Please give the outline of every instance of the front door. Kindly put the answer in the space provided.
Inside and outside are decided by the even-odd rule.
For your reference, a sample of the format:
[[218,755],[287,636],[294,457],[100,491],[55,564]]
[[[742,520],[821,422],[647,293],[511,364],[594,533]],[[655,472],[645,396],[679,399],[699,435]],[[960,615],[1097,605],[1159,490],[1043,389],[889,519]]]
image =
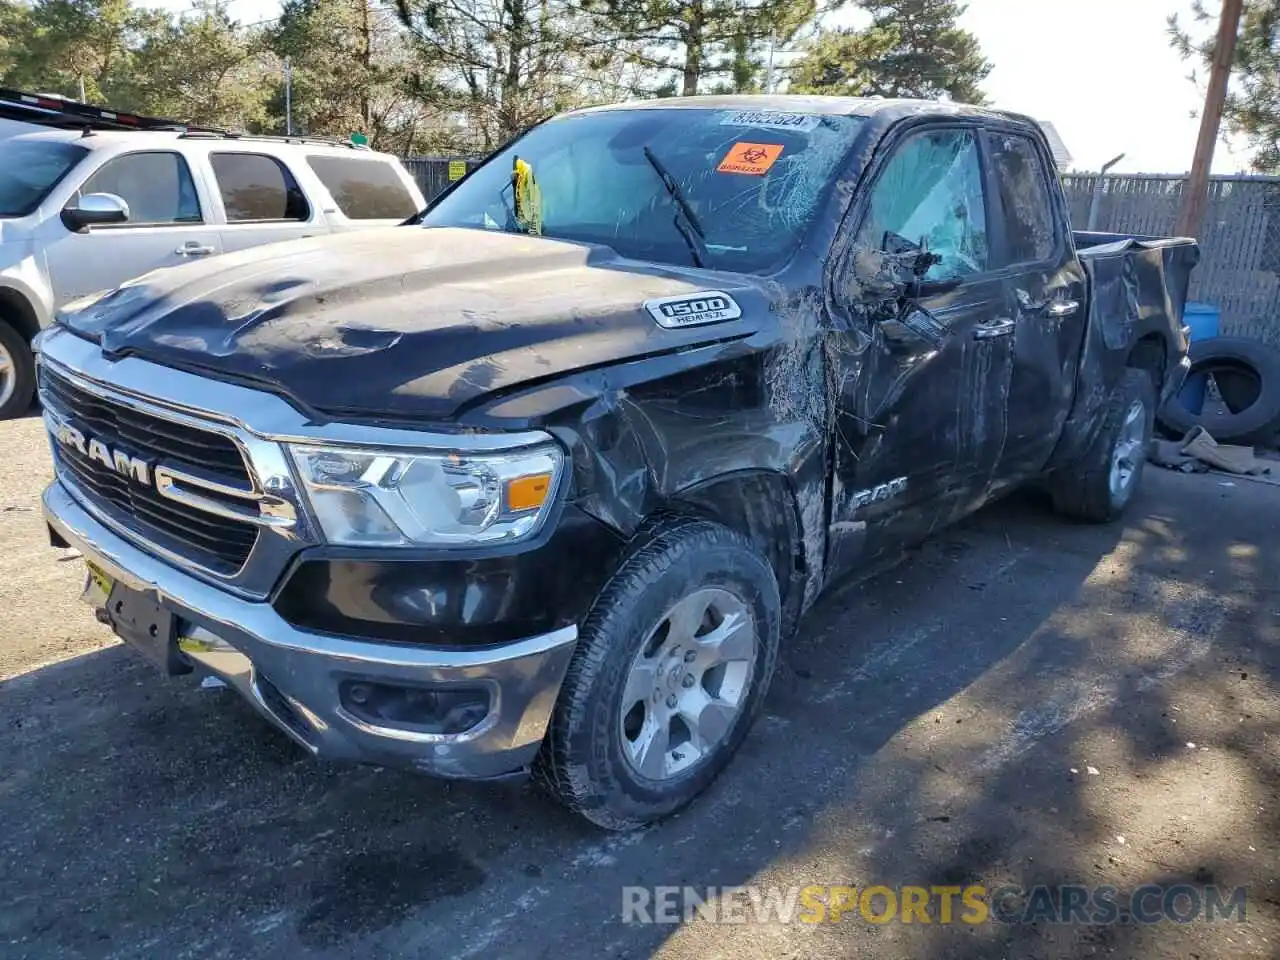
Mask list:
[[[835,575],[923,536],[980,503],[1005,433],[1012,319],[1006,312],[1006,282],[992,266],[988,243],[988,207],[976,126],[930,126],[916,127],[900,137],[877,167],[848,257],[845,278],[836,285],[847,299],[850,329],[832,353],[837,398],[829,569]],[[941,258],[927,273],[920,303],[936,320],[939,327],[928,337],[867,310],[859,273],[890,244],[925,241],[930,252]]]
[[987,141],[996,213],[1000,227],[995,255],[1006,266],[1008,314],[1016,321],[1012,339],[1013,361],[1009,400],[1009,429],[990,492],[1032,479],[1042,471],[1056,447],[1071,408],[1086,324],[1086,286],[1083,270],[1069,242],[1068,216],[1051,179],[1051,161],[1028,130],[1014,126],[988,130]]
[[71,202],[89,193],[109,193],[121,197],[130,208],[126,223],[92,227],[83,232],[71,232],[57,219],[47,225],[56,234],[45,247],[48,267],[57,305],[88,294],[115,287],[129,279],[160,267],[175,265],[216,254],[220,243],[217,230],[207,222],[188,164],[180,153],[169,151],[143,151],[117,156],[96,169],[76,191]]

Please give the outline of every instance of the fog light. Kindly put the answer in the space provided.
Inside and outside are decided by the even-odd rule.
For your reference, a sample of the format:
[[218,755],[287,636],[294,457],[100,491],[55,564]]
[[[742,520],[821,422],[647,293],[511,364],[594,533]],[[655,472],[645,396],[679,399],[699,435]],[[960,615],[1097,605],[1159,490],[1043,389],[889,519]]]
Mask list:
[[340,701],[345,709],[354,716],[370,724],[432,734],[455,735],[463,733],[479,724],[490,711],[490,697],[487,689],[446,687],[431,688],[359,681],[344,681],[339,687]]

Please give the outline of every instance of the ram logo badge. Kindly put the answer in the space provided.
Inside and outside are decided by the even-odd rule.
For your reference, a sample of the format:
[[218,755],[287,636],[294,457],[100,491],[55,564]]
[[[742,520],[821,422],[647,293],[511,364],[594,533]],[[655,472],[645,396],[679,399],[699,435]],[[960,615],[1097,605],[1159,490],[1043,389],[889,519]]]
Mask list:
[[76,451],[90,460],[98,462],[104,467],[140,484],[151,485],[151,465],[146,461],[119,450],[113,450],[99,439],[87,436],[80,430],[60,420],[56,425],[55,436],[59,443]]
[[668,329],[677,329],[738,319],[742,316],[742,310],[733,298],[721,291],[704,291],[693,294],[653,299],[645,302],[644,307],[659,325]]
[[856,510],[874,503],[884,502],[905,492],[907,488],[907,477],[899,477],[871,488],[854,492],[852,500],[852,508]]

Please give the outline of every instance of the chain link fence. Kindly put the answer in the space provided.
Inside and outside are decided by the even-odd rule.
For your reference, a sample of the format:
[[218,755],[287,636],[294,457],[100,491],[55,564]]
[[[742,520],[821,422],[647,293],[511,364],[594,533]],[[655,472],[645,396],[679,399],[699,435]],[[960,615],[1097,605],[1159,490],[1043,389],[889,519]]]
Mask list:
[[403,164],[417,182],[425,198],[429,201],[455,181],[461,178],[479,163],[478,159],[471,157],[407,157],[402,159]]
[[[1190,298],[1219,307],[1222,335],[1252,337],[1280,348],[1280,177],[1230,176],[1211,178],[1208,205],[1200,234],[1201,260],[1192,275]],[[1174,234],[1185,177],[1162,175],[1111,175],[1103,177],[1094,230],[1165,237]],[[429,200],[480,163],[476,157],[409,157],[402,160]],[[1073,224],[1082,229],[1088,223],[1098,175],[1070,174],[1062,177]]]
[[[1280,177],[1232,176],[1211,178],[1206,215],[1199,236],[1202,260],[1192,273],[1190,299],[1208,303],[1220,308],[1222,335],[1252,337],[1280,348]],[[1094,230],[1159,236],[1174,234],[1186,176],[1132,175],[1103,176]],[[1073,225],[1082,230],[1087,225],[1098,175],[1063,175]]]

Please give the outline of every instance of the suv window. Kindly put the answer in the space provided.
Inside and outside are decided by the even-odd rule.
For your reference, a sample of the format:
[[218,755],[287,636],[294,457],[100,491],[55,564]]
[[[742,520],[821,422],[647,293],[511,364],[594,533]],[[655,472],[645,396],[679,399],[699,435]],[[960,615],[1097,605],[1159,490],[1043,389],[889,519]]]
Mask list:
[[387,161],[344,157],[310,155],[306,158],[308,164],[332,196],[344,216],[354,220],[377,219],[405,219],[417,212],[418,207],[393,164]]
[[1033,141],[1025,136],[997,133],[990,137],[992,163],[1000,194],[1009,248],[1009,263],[1023,263],[1043,261],[1052,256],[1055,246],[1054,223],[1045,167]]
[[886,236],[893,233],[912,243],[926,242],[930,251],[942,258],[926,275],[928,279],[947,279],[980,273],[988,269],[988,245],[982,173],[975,135],[969,130],[950,129],[918,132],[899,144],[872,186],[868,212],[854,244],[876,250],[886,249]]
[[84,148],[66,143],[14,138],[0,141],[0,217],[23,217],[34,211],[53,189],[88,152]]
[[278,159],[266,155],[247,153],[216,152],[210,154],[211,164],[223,202],[228,222],[304,221],[310,218],[310,209],[306,197],[291,173]]
[[88,178],[78,191],[80,197],[93,193],[109,193],[121,197],[129,206],[128,226],[203,222],[199,201],[188,165],[182,155],[172,152],[143,152],[124,155],[111,160]]

